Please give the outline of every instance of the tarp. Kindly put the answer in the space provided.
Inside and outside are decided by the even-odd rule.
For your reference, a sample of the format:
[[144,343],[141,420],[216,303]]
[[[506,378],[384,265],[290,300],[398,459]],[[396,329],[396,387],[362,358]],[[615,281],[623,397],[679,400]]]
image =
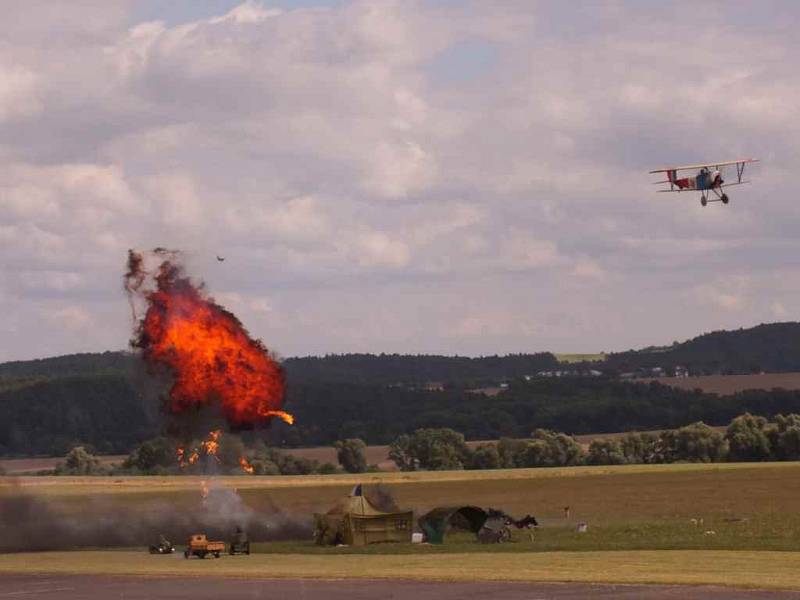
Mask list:
[[443,544],[444,536],[449,527],[463,529],[477,534],[483,526],[489,516],[488,512],[481,508],[473,506],[437,507],[419,518],[418,523],[425,536],[427,542],[433,544]]

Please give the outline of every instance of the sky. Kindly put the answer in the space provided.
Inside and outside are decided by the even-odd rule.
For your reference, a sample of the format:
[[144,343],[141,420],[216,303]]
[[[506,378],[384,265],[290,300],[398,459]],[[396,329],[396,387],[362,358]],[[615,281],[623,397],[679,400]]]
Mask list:
[[[800,288],[800,184],[794,176],[800,153],[800,43],[794,27],[800,11],[796,2],[618,2],[440,1],[9,0],[0,29],[0,361],[125,348],[131,335],[131,315],[122,287],[127,249],[181,248],[190,273],[272,350],[283,356],[352,352],[433,353],[475,355],[544,351],[590,352],[621,350],[688,339],[706,331],[796,319]],[[666,165],[751,157],[763,159],[747,173],[753,184],[730,189],[731,204],[701,207],[696,194],[657,194],[649,170]]]

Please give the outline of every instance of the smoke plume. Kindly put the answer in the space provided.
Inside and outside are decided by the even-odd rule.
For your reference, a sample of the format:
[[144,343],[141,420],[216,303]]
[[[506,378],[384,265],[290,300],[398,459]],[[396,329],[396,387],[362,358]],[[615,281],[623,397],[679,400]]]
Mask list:
[[206,533],[210,538],[228,541],[236,527],[242,527],[253,541],[293,539],[311,539],[311,526],[308,517],[289,514],[268,503],[256,509],[244,504],[238,493],[230,489],[212,486],[199,507],[178,508],[175,504],[159,500],[146,500],[128,508],[101,497],[80,497],[80,506],[69,500],[48,500],[28,494],[18,486],[13,485],[0,496],[0,552],[60,550],[91,547],[105,547],[146,546],[157,542],[160,533],[176,544],[184,544],[191,534]]

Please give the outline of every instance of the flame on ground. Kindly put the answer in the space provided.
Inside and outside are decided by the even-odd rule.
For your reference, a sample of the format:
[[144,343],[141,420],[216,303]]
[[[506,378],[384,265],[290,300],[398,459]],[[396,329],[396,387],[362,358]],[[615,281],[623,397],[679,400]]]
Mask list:
[[[176,453],[179,467],[182,469],[197,462],[201,455],[208,456],[212,456],[218,463],[222,463],[218,455],[220,440],[222,434],[222,430],[214,430],[209,433],[207,438],[201,442],[198,447],[192,449],[187,459],[187,452],[185,446],[177,446]],[[243,471],[249,474],[253,474],[255,469],[243,455],[238,462]]]
[[135,299],[144,299],[147,307],[144,317],[139,321],[136,335],[131,344],[141,350],[144,359],[150,366],[166,366],[175,378],[169,393],[168,412],[177,415],[218,402],[229,424],[236,427],[249,426],[276,416],[291,425],[293,417],[281,410],[285,389],[284,372],[260,341],[252,339],[237,318],[206,296],[202,285],[196,286],[183,272],[178,253],[157,249],[155,253],[162,261],[152,278],[155,284],[154,289],[147,289],[150,273],[145,271],[143,254],[130,250],[125,285],[133,307]]
[[201,447],[207,456],[213,456],[219,462],[221,461],[217,455],[219,448],[219,443],[218,441],[221,435],[221,430],[210,431],[208,438],[201,443]]
[[254,468],[245,457],[240,457],[239,462],[241,467],[243,471],[249,474],[253,474],[254,472]]

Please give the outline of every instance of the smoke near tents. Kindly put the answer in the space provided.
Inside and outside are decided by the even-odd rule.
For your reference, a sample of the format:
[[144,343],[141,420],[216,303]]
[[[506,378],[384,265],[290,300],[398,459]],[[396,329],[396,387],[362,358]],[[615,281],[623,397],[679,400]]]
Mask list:
[[210,537],[227,541],[237,526],[242,527],[253,541],[296,539],[311,539],[311,525],[307,516],[287,513],[267,501],[256,509],[246,505],[235,490],[215,486],[211,481],[208,495],[199,506],[193,502],[188,506],[162,500],[147,500],[122,506],[106,498],[81,496],[79,500],[66,498],[55,500],[34,496],[13,482],[0,496],[0,552],[42,551],[94,547],[146,546],[157,542],[160,533],[176,544],[183,544],[191,534],[205,533]]

